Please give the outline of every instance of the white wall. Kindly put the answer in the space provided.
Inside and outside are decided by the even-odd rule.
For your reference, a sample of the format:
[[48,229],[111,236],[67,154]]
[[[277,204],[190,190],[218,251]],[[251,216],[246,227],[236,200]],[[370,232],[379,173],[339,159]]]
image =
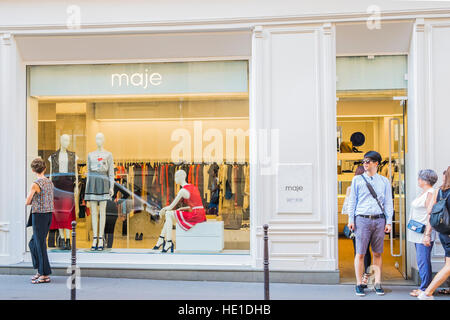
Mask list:
[[[450,49],[450,20],[429,20],[417,19],[415,23],[411,49],[409,71],[409,97],[408,108],[409,132],[408,137],[409,151],[407,155],[408,167],[407,186],[408,198],[406,203],[410,203],[419,191],[417,185],[417,174],[419,170],[427,168],[435,170],[438,174],[439,180],[435,186],[440,186],[442,182],[442,173],[450,164],[450,150],[448,140],[450,133],[449,119],[450,113],[449,103],[450,99],[450,92],[448,88],[448,76],[450,72],[450,63],[448,57],[448,53]],[[443,264],[444,260],[443,249],[438,240],[433,249],[432,261],[434,270],[438,270]],[[414,247],[409,245],[409,256],[414,258]],[[411,266],[415,267],[414,259],[409,259],[414,262]]]
[[25,222],[25,201],[26,193],[25,178],[27,162],[25,145],[26,141],[26,115],[25,111],[26,101],[26,86],[25,69],[21,62],[14,38],[0,36],[0,147],[0,166],[3,170],[0,182],[0,201],[2,205],[0,209],[0,264],[17,262],[22,259],[25,248],[25,234],[24,230]]
[[[255,120],[257,130],[267,130],[268,135],[275,130],[279,136],[278,149],[272,142],[271,146],[278,155],[280,163],[313,163],[313,182],[312,211],[305,213],[292,213],[276,212],[276,176],[262,173],[267,167],[260,163],[253,169],[257,171],[253,189],[255,193],[257,218],[255,225],[258,239],[257,264],[262,266],[262,224],[269,223],[269,246],[271,270],[323,270],[332,271],[337,269],[337,231],[336,212],[337,208],[336,173],[336,148],[335,144],[336,120],[335,89],[335,53],[334,28],[330,25],[318,25],[307,27],[277,28],[264,28],[254,33],[254,51],[253,56]],[[257,148],[263,151],[266,141],[259,138]],[[259,162],[264,160],[258,150]],[[276,166],[276,157],[271,164]]]

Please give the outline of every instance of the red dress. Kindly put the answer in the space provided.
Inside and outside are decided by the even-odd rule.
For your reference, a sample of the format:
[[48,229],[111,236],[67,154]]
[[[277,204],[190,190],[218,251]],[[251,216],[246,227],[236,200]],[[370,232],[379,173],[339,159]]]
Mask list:
[[199,190],[197,187],[191,184],[186,184],[183,188],[187,190],[190,194],[190,199],[183,199],[183,202],[187,205],[191,207],[192,211],[176,210],[176,218],[177,222],[182,229],[186,231],[193,227],[196,223],[206,222],[206,217],[205,212]]

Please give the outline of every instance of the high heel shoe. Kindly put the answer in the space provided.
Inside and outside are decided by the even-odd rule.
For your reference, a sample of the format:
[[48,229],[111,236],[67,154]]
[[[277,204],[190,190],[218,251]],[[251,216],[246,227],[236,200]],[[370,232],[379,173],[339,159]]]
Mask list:
[[66,239],[65,244],[66,250],[71,250],[71,248],[70,239]]
[[103,243],[103,238],[101,237],[98,238],[100,242],[100,238],[102,241],[102,245],[100,246],[98,246],[97,250],[99,251],[103,251],[104,250]]
[[[98,242],[98,240],[94,240],[99,238],[97,237],[93,237],[94,241],[93,240],[93,245],[91,247],[91,251],[93,251],[97,250]],[[94,245],[95,242],[95,247]]]
[[170,241],[170,247],[166,249],[165,248],[164,246],[162,251],[160,252],[165,253],[166,253],[170,250],[172,254],[174,251],[174,245],[172,241],[173,240],[168,240],[167,242],[169,243]]
[[164,250],[165,242],[166,244],[164,237],[160,236],[161,237],[158,237],[163,239],[163,243],[158,246],[155,245],[153,248],[153,250],[157,250],[161,248],[161,245]]

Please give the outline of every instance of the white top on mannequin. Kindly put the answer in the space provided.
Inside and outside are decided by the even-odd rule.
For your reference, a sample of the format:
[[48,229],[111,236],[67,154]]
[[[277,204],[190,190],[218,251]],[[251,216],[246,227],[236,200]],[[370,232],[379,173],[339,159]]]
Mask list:
[[[65,134],[62,134],[60,138],[60,143],[59,164],[59,172],[62,173],[68,173],[68,158],[67,149],[70,143],[70,139],[69,135]],[[77,155],[75,155],[75,156],[75,161],[79,160]],[[51,155],[48,159],[51,164],[51,159]]]
[[[161,209],[160,214],[165,213],[165,211],[172,210],[179,202],[182,198],[185,199],[189,199],[190,195],[189,191],[184,188],[183,188],[186,184],[187,186],[186,177],[186,172],[183,170],[177,170],[175,174],[175,179],[174,179],[176,184],[180,184],[182,187],[177,194],[177,195],[171,204]],[[190,208],[188,207],[183,207],[179,209],[177,210],[182,210]]]
[[111,197],[114,193],[114,164],[113,157],[111,152],[107,151],[103,148],[105,138],[103,133],[97,133],[96,138],[96,142],[98,149],[88,154],[88,159],[87,164],[88,168],[88,172],[98,172],[107,174],[109,178],[110,182],[110,193]]

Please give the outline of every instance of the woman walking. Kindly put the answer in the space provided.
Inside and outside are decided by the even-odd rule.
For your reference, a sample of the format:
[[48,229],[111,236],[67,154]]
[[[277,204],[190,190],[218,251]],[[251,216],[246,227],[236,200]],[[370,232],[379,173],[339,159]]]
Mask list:
[[[416,256],[421,282],[420,288],[415,290],[411,291],[410,295],[416,297],[428,287],[432,279],[431,253],[435,238],[435,233],[432,229],[428,227],[425,232],[421,233],[416,232],[408,228],[408,241],[414,243],[416,251]],[[412,223],[424,225],[429,225],[430,214],[434,203],[434,192],[433,185],[437,182],[438,177],[435,171],[428,169],[419,171],[418,180],[418,186],[422,189],[422,193],[415,199],[411,202],[410,221]]]
[[36,274],[32,279],[32,284],[49,283],[50,281],[51,267],[48,259],[46,241],[47,236],[51,223],[52,217],[52,213],[54,209],[54,190],[53,184],[45,175],[46,168],[45,163],[41,158],[37,158],[32,161],[31,166],[32,171],[37,174],[37,178],[32,185],[26,200],[26,205],[32,205],[31,218],[33,231],[33,235],[29,243],[32,259],[34,269],[38,270]]
[[[445,254],[445,264],[443,268],[437,273],[431,282],[428,286],[425,291],[421,292],[418,296],[419,299],[424,300],[430,300],[434,299],[433,294],[436,289],[443,283],[447,280],[450,275],[450,235],[440,233],[439,238],[444,250]],[[446,199],[446,205],[448,210],[450,211],[450,168],[449,166],[445,172],[444,170],[443,184],[438,191],[437,195],[436,202],[440,201],[442,199]],[[429,239],[424,239],[425,244],[429,244]],[[431,226],[427,225],[426,233]]]

